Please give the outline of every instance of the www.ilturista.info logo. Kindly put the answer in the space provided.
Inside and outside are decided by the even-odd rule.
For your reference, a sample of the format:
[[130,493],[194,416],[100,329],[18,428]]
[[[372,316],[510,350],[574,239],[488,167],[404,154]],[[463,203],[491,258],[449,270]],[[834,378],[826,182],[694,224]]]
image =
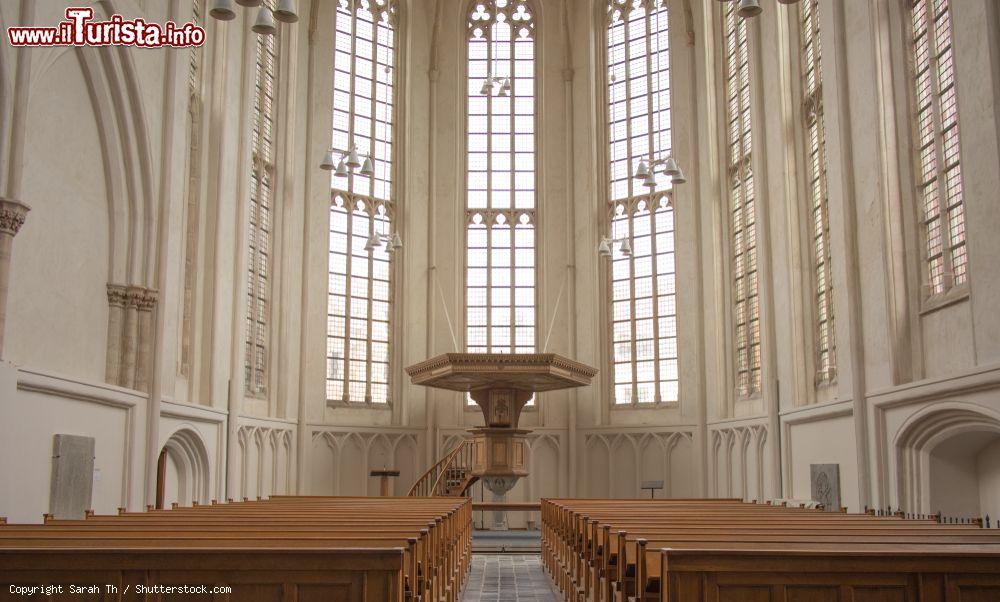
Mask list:
[[93,9],[85,7],[70,7],[65,10],[66,19],[52,27],[9,27],[7,33],[11,46],[96,46],[121,45],[148,48],[202,46],[205,38],[204,28],[193,23],[177,24],[171,21],[162,24],[147,22],[140,18],[130,20],[116,14],[107,21],[93,21]]

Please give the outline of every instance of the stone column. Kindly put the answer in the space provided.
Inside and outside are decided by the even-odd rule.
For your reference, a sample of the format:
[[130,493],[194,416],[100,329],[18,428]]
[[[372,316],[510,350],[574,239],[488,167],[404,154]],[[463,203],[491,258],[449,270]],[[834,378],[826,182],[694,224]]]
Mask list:
[[17,201],[0,198],[0,358],[2,358],[4,350],[4,341],[6,310],[10,272],[10,265],[13,239],[23,224],[30,207]]
[[138,308],[143,292],[142,287],[128,286],[126,293],[126,300],[124,316],[124,328],[122,342],[122,355],[119,385],[128,388],[135,388],[138,345]]
[[138,344],[136,356],[136,367],[135,388],[140,391],[149,392],[151,371],[151,351],[154,337],[153,324],[153,309],[155,308],[158,296],[158,291],[151,289],[141,289],[137,303],[138,317]]
[[107,288],[109,307],[109,314],[107,344],[106,373],[106,382],[115,385],[121,385],[121,367],[124,318],[127,294],[127,287],[108,283]]

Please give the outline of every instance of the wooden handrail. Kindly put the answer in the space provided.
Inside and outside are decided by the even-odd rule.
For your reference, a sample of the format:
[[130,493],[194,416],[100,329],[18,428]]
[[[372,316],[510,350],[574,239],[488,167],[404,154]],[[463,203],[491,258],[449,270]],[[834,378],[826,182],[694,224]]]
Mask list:
[[447,491],[446,479],[449,473],[452,468],[462,468],[471,470],[472,439],[467,439],[450,454],[450,460],[441,470],[432,488],[432,495],[438,496],[447,495]]
[[445,483],[444,478],[461,453],[468,461],[461,463],[465,467],[471,468],[471,440],[467,439],[461,444],[432,466],[416,481],[407,494],[409,496],[436,496],[447,495],[443,487]]

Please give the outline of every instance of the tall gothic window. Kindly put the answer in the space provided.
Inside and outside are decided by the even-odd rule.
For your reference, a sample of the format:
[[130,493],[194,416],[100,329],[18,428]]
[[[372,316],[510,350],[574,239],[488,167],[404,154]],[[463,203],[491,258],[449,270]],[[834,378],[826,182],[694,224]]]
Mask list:
[[[273,211],[275,184],[275,136],[277,76],[278,61],[277,52],[279,36],[275,35],[255,35],[255,67],[251,137],[252,165],[249,206],[247,310],[246,321],[245,388],[248,395],[263,396],[267,393],[268,331],[270,313],[272,257]],[[264,4],[273,10],[274,0],[265,0]]]
[[610,238],[629,241],[631,254],[623,255],[618,244],[613,245],[610,289],[614,379],[614,404],[621,405],[678,401],[678,371],[674,241],[674,219],[670,178],[659,178],[655,190],[632,177],[640,162],[666,158],[671,152],[670,74],[667,7],[654,0],[609,0],[607,16],[607,111],[609,143],[609,190]]
[[533,5],[526,0],[483,0],[473,5],[467,20],[468,43],[466,236],[467,240],[466,275],[466,347],[469,352],[534,353],[536,344],[535,271],[535,55]]
[[942,293],[968,280],[962,179],[959,146],[959,136],[952,42],[952,29],[949,0],[910,0],[910,17],[912,36],[913,80],[916,108],[917,182],[925,239],[926,278],[930,295]]
[[730,210],[732,292],[736,381],[736,391],[742,398],[759,392],[761,385],[761,349],[754,180],[751,157],[752,146],[751,129],[749,54],[746,21],[737,14],[736,2],[728,2],[724,8],[723,24],[724,42],[724,80],[727,123],[726,132],[726,171]]
[[332,199],[330,221],[326,396],[329,401],[377,404],[389,404],[389,346],[391,290],[389,256],[386,245],[379,245],[370,250],[365,247],[372,234],[389,235],[394,225],[393,166],[394,87],[396,35],[396,6],[394,0],[338,0],[335,25],[333,120],[332,149],[343,154],[355,146],[360,158],[371,157],[374,173],[367,175],[352,171],[346,176],[331,175]]
[[[186,203],[184,265],[184,285],[182,303],[182,322],[180,374],[190,376],[191,353],[193,330],[193,303],[197,270],[197,252],[200,217],[201,149],[201,131],[203,108],[203,74],[204,46],[194,46],[189,50],[188,71],[189,124],[188,171],[187,187],[185,193]],[[204,0],[192,0],[192,22],[200,26],[204,26]]]
[[802,80],[803,106],[806,139],[807,189],[811,215],[812,254],[816,316],[815,320],[816,342],[816,384],[832,382],[836,372],[836,346],[835,342],[827,178],[826,142],[822,93],[822,75],[819,21],[819,0],[802,0],[799,4],[800,30],[800,53]]

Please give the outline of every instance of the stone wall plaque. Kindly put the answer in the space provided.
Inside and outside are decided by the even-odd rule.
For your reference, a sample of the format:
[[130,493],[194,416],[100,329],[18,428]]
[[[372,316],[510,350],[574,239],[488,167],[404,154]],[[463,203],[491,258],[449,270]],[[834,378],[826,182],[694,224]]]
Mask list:
[[839,512],[841,507],[841,501],[839,471],[839,464],[810,464],[811,480],[811,496],[814,501],[822,504],[827,511],[834,512]]
[[91,437],[59,434],[54,436],[49,511],[56,519],[84,519],[86,509],[91,509],[93,485],[95,480],[94,464],[95,454],[95,439]]

